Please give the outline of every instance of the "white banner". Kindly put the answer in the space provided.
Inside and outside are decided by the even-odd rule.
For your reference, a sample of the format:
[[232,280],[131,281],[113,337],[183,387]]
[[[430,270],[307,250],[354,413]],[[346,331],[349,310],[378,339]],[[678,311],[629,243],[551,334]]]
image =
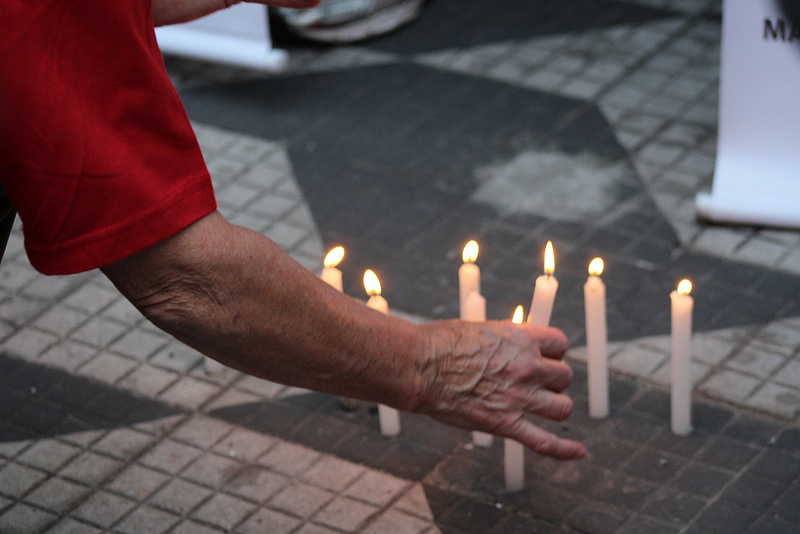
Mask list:
[[783,14],[777,0],[725,0],[723,6],[718,149],[712,193],[698,195],[696,205],[698,216],[721,222],[787,227],[800,227],[800,28],[795,27]]
[[266,6],[242,3],[188,23],[156,28],[156,35],[160,49],[166,53],[263,70],[275,71],[283,69],[287,62],[287,55],[285,51],[272,48],[268,22],[268,12]]

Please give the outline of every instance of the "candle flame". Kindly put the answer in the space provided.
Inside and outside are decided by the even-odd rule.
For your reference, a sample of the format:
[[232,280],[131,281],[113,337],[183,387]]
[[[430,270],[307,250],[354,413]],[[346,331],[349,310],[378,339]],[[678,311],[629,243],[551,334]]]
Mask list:
[[513,315],[512,322],[515,324],[521,324],[523,321],[523,307],[520,305],[518,305]]
[[381,295],[381,286],[379,280],[377,276],[373,271],[369,269],[365,271],[363,279],[366,292],[371,296]]
[[329,251],[324,260],[324,267],[336,267],[342,260],[344,256],[345,252],[343,247],[338,246]]
[[588,270],[590,275],[594,275],[598,276],[602,274],[604,267],[604,263],[602,259],[598,257],[598,258],[593,259],[589,265]]
[[678,293],[683,295],[687,295],[691,292],[692,286],[691,282],[689,280],[685,279],[678,284],[678,288],[677,289]]
[[551,241],[548,241],[546,247],[544,257],[544,272],[549,275],[553,274],[555,261],[554,256],[553,246]]
[[474,263],[476,260],[478,255],[479,249],[477,242],[471,239],[465,246],[462,253],[462,259],[464,263]]

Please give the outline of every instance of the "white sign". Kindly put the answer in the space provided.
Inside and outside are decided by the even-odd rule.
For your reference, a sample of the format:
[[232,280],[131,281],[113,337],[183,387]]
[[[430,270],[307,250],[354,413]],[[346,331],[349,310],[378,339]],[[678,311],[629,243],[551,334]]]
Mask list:
[[800,227],[800,28],[795,27],[782,13],[777,0],[724,0],[723,12],[718,150],[712,194],[697,195],[696,204],[698,216],[717,221],[746,224],[788,227]]
[[263,5],[242,3],[187,23],[156,28],[156,37],[162,52],[263,70],[275,71],[283,69],[288,61],[286,51],[273,49],[269,29],[267,8]]

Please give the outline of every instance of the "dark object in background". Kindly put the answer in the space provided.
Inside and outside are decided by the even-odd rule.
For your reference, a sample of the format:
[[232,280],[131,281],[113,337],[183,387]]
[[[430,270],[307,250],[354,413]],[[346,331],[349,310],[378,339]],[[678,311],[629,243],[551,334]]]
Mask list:
[[788,20],[791,22],[793,27],[800,27],[800,0],[779,0],[780,6]]
[[282,21],[285,30],[301,38],[322,43],[337,44],[355,42],[387,33],[418,18],[425,0],[323,0],[318,6],[306,9],[277,8],[271,11]]

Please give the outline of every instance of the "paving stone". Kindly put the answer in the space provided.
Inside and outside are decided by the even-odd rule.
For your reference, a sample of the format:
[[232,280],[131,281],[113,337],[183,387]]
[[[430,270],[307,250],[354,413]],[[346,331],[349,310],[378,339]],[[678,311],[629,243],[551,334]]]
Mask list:
[[677,528],[671,525],[640,516],[634,516],[624,525],[618,530],[618,534],[633,534],[646,532],[650,534],[674,534],[680,531]]
[[159,399],[164,402],[195,409],[199,407],[205,403],[220,391],[220,387],[186,376],[180,379],[167,388],[164,392],[160,394]]
[[721,470],[706,466],[702,464],[690,463],[682,469],[680,473],[670,482],[671,486],[680,491],[684,491],[705,498],[710,499],[726,486],[731,480],[731,475]]
[[298,475],[306,471],[316,462],[321,458],[320,454],[308,448],[288,443],[280,443],[273,448],[258,460],[260,464],[288,475]]
[[6,463],[0,470],[0,494],[10,497],[18,498],[47,477],[47,474],[41,471],[14,463]]
[[3,343],[3,349],[10,354],[29,359],[37,356],[59,340],[52,334],[32,329],[27,329],[16,334]]
[[114,384],[131,371],[137,366],[137,362],[126,358],[102,352],[89,361],[78,370],[79,374],[107,384]]
[[231,427],[221,421],[203,416],[197,415],[190,418],[171,433],[171,438],[184,443],[205,449],[211,448],[231,431]]
[[257,466],[250,465],[241,469],[224,485],[223,489],[227,492],[251,500],[259,502],[264,502],[272,497],[279,491],[283,489],[292,483],[291,479],[279,474]]
[[47,480],[24,498],[26,502],[57,514],[62,514],[70,509],[74,503],[83,498],[90,490],[88,487],[70,482],[62,479],[53,477]]
[[276,511],[262,508],[234,530],[238,534],[260,534],[268,531],[275,534],[288,534],[298,527],[302,521],[295,517]]
[[109,350],[140,361],[144,361],[161,348],[168,342],[168,338],[162,335],[158,335],[144,331],[134,330],[125,334],[119,339],[109,346]]
[[170,473],[175,474],[181,471],[188,465],[199,457],[203,453],[199,449],[170,440],[164,440],[157,445],[140,458],[140,462],[144,465]]
[[44,352],[41,357],[41,361],[46,365],[63,369],[72,372],[96,355],[98,351],[97,349],[81,343],[65,340],[51,347]]
[[163,473],[142,466],[132,465],[123,471],[109,483],[104,487],[141,502],[156,491],[157,489],[166,484],[170,477]]
[[622,525],[629,519],[630,514],[612,507],[587,504],[580,506],[567,517],[567,523],[571,526],[583,532],[606,533],[612,533],[617,532]]
[[90,452],[84,452],[60,470],[59,476],[85,484],[94,486],[99,484],[121,468],[123,463],[108,457]]
[[308,523],[306,524],[297,531],[297,534],[335,534],[337,531],[331,529],[326,527],[321,526]]
[[108,318],[123,324],[131,325],[131,326],[143,321],[143,316],[127,299],[119,299],[110,306],[104,309],[102,313],[104,317]]
[[749,464],[750,461],[758,455],[759,451],[752,447],[734,440],[723,437],[720,437],[713,440],[705,450],[700,453],[698,459],[707,464],[726,470],[737,472]]
[[639,346],[624,347],[612,357],[609,364],[613,369],[638,376],[649,376],[661,366],[667,359],[667,355],[662,352]]
[[349,486],[345,492],[346,495],[378,506],[385,506],[399,495],[407,490],[410,485],[407,481],[392,476],[387,474],[374,471],[366,471],[356,482]]
[[153,437],[147,434],[128,428],[119,428],[112,431],[92,445],[92,449],[110,456],[123,460],[128,460],[133,458],[153,443]]
[[662,484],[673,478],[686,462],[682,459],[645,450],[632,457],[624,467],[625,472],[655,483]]
[[105,492],[100,491],[93,494],[71,514],[77,518],[101,527],[108,528],[135,507],[135,503],[128,499]]
[[760,409],[772,414],[778,415],[790,420],[794,419],[800,411],[800,389],[784,386],[784,385],[768,382],[752,395],[748,400],[748,404],[756,409]]
[[378,513],[379,508],[342,496],[336,498],[327,505],[311,519],[315,522],[327,526],[347,531],[355,531],[372,516]]
[[706,503],[705,500],[683,493],[666,490],[661,490],[652,498],[650,503],[643,509],[644,513],[653,518],[678,525],[686,524],[700,512]]
[[363,531],[366,534],[420,534],[431,527],[431,523],[424,521],[417,517],[392,509],[390,509],[370,523]]
[[102,318],[96,317],[91,319],[85,324],[74,331],[69,338],[100,348],[105,348],[114,340],[119,337],[127,330],[127,326]]
[[731,370],[726,370],[722,369],[711,373],[699,386],[699,390],[714,397],[735,402],[741,403],[751,395],[762,383],[760,379]]
[[181,477],[194,482],[213,488],[219,488],[242,469],[242,465],[238,462],[226,457],[211,453],[203,455],[181,472]]
[[118,524],[114,530],[128,534],[136,534],[146,532],[155,534],[165,532],[172,526],[179,521],[179,517],[151,507],[145,506],[141,506],[135,510]]
[[746,415],[742,415],[734,420],[724,431],[725,435],[733,438],[743,443],[758,446],[763,446],[768,444],[775,439],[778,434],[783,430],[779,424],[765,419],[750,416]]
[[179,379],[180,375],[174,372],[148,365],[142,365],[136,368],[116,384],[120,387],[151,398],[156,397]]
[[766,449],[750,466],[748,473],[759,475],[788,485],[797,480],[800,473],[800,462],[795,454],[778,449]]
[[494,506],[482,502],[476,501],[461,500],[457,503],[445,514],[439,518],[437,516],[437,522],[443,526],[447,526],[466,531],[474,531],[487,532],[493,528],[506,514]]
[[763,516],[754,523],[747,532],[751,533],[766,532],[777,534],[793,534],[797,530],[797,525],[786,522],[779,517]]
[[288,512],[302,518],[308,519],[334,498],[335,494],[323,489],[314,487],[307,484],[298,483],[290,486],[284,489],[269,501],[269,505],[274,508]]
[[47,526],[55,521],[56,517],[54,514],[22,504],[17,504],[0,514],[0,532],[11,534],[26,534],[44,530]]
[[797,506],[798,499],[800,496],[800,487],[795,483],[792,487],[787,490],[776,502],[774,506],[770,510],[770,515],[792,523],[796,525],[800,524],[800,511]]
[[73,310],[61,305],[52,308],[33,323],[36,327],[43,330],[62,337],[66,336],[73,330],[89,319],[89,314],[77,310]]
[[81,452],[79,448],[56,440],[41,440],[33,445],[17,457],[17,461],[48,472],[53,472],[62,466]]
[[603,479],[592,493],[592,497],[603,503],[611,505],[617,509],[632,511],[639,511],[651,495],[655,493],[658,488],[656,484],[634,476],[616,473],[610,473]]
[[79,522],[71,518],[65,518],[57,522],[52,528],[48,530],[48,534],[99,534],[103,531],[98,528],[82,522]]
[[423,486],[419,484],[415,484],[396,502],[395,507],[400,510],[420,518],[431,521],[434,517]]
[[699,525],[709,532],[718,533],[743,532],[754,523],[758,516],[758,514],[748,509],[728,501],[718,501],[710,505],[699,517],[697,521]]
[[182,344],[175,342],[162,349],[148,361],[152,364],[163,367],[167,369],[179,372],[184,372],[192,368],[202,361],[203,357],[200,353]]
[[213,450],[221,454],[248,462],[254,461],[277,444],[278,440],[269,436],[265,435],[245,429],[235,428],[232,432],[214,446]]
[[149,502],[156,506],[181,515],[185,515],[212,495],[212,491],[199,485],[176,479],[173,479],[165,486],[150,497]]
[[193,517],[229,531],[255,510],[255,506],[248,502],[238,498],[222,494],[216,494],[203,504],[193,513]]
[[[645,383],[612,376],[612,416],[604,422],[586,417],[585,387],[577,382],[569,393],[582,396],[569,422],[544,425],[556,432],[588,439],[592,457],[578,467],[564,467],[529,457],[529,486],[517,494],[503,494],[498,450],[464,452],[465,433],[450,433],[429,422],[406,426],[402,438],[388,441],[377,434],[375,415],[333,413],[315,396],[277,400],[285,387],[246,377],[204,375],[201,355],[173,343],[157,348],[161,335],[99,274],[47,279],[36,274],[24,258],[21,230],[16,228],[0,276],[0,332],[5,348],[71,372],[83,365],[96,378],[152,399],[174,387],[163,400],[199,409],[237,430],[225,439],[192,424],[176,429],[188,416],[141,406],[128,415],[137,421],[124,429],[92,428],[83,407],[117,426],[134,404],[87,385],[66,398],[23,395],[26,389],[14,389],[10,404],[0,399],[0,457],[36,459],[34,430],[68,445],[91,449],[101,459],[130,462],[157,440],[212,450],[226,467],[258,461],[224,484],[222,493],[166,475],[164,466],[121,465],[104,487],[118,497],[129,495],[139,501],[155,486],[150,509],[140,506],[114,526],[115,531],[133,531],[136,517],[174,518],[191,513],[216,493],[252,503],[278,498],[328,453],[361,463],[355,479],[318,482],[345,490],[322,503],[349,501],[377,507],[363,529],[368,532],[471,532],[475,524],[432,524],[461,510],[490,508],[479,517],[493,534],[533,531],[702,532],[782,532],[797,526],[796,435],[785,424],[744,417],[732,404],[795,421],[800,413],[783,408],[800,385],[793,377],[800,327],[779,328],[800,312],[795,302],[798,234],[698,224],[694,219],[694,193],[711,187],[716,150],[721,6],[716,2],[657,0],[602,5],[581,0],[568,0],[558,9],[581,15],[566,17],[537,4],[537,17],[512,16],[527,21],[520,35],[509,22],[498,36],[481,37],[504,12],[480,16],[482,31],[418,32],[418,24],[355,48],[293,50],[293,69],[282,79],[264,80],[244,70],[166,56],[167,64],[193,115],[192,98],[213,93],[201,102],[210,122],[230,121],[253,136],[194,122],[226,217],[261,231],[270,226],[304,265],[320,266],[323,244],[351,235],[376,243],[351,252],[363,264],[378,256],[394,268],[413,262],[412,283],[387,275],[404,293],[392,305],[425,317],[448,317],[458,256],[436,263],[454,237],[477,229],[490,247],[507,249],[483,269],[492,315],[506,315],[502,292],[515,293],[517,285],[497,282],[530,278],[533,266],[514,256],[545,234],[557,236],[562,287],[554,321],[579,343],[582,333],[580,284],[585,270],[579,251],[600,247],[609,261],[609,289],[625,282],[632,292],[610,303],[612,337],[653,357],[621,359],[624,374],[650,379]],[[631,163],[631,181],[621,185],[616,205],[628,215],[573,225],[545,217],[499,214],[469,202],[476,164],[513,159],[516,152],[552,145],[557,153],[590,153]],[[693,406],[694,434],[682,439],[669,432],[667,393],[650,385],[669,382],[668,310],[654,311],[652,301],[660,296],[661,277],[673,278],[678,271],[696,276],[698,288],[693,375],[705,379]],[[312,120],[298,120],[303,132],[268,132],[258,129],[272,120],[259,116],[262,95],[286,83],[297,97],[307,98],[312,80],[328,98],[292,108],[313,110]],[[367,165],[374,150],[392,177],[369,176],[370,191],[354,196],[349,181],[319,185],[330,169],[347,178],[365,173],[349,167],[340,142],[318,125],[335,121]],[[340,530],[263,507],[234,528],[253,533],[271,521],[308,534]],[[180,457],[170,471],[212,484],[217,468]],[[461,12],[444,15],[446,2],[427,5],[422,26],[442,20],[459,30]],[[210,523],[178,519],[170,534],[224,532]],[[101,532],[81,519],[62,518],[56,531]],[[53,481],[83,485],[53,477],[33,482],[23,500],[42,495]],[[396,81],[413,72],[413,82],[381,89],[365,72]],[[225,113],[226,90],[248,103],[244,112]],[[548,113],[525,122],[522,138],[514,121],[537,106]],[[763,510],[771,491],[757,492],[751,501],[740,497],[760,487],[784,491]],[[450,102],[431,115],[425,93]],[[394,208],[416,185],[419,195],[403,210]],[[281,114],[281,99],[268,98],[270,118]],[[465,95],[480,95],[479,109],[464,120],[463,109],[477,108]],[[2,497],[0,513],[19,508],[13,497]],[[454,221],[453,230],[435,232],[438,219]],[[408,51],[431,39],[433,43],[423,56]],[[107,345],[136,364],[108,358]],[[495,141],[468,150],[470,137]],[[60,387],[43,372],[37,384]],[[63,407],[82,411],[80,419],[69,419]],[[96,324],[120,325],[118,336]],[[428,146],[444,164],[425,159]],[[450,216],[456,204],[471,217]],[[738,387],[737,377],[750,378],[752,387]],[[135,432],[126,451],[123,429]],[[370,108],[370,94],[381,95],[378,107]],[[424,189],[430,170],[437,187]],[[377,149],[356,142],[366,132],[371,144]],[[660,459],[676,462],[663,474]],[[398,262],[394,248],[413,258]],[[9,383],[0,368],[0,392]],[[454,484],[438,491],[430,482]],[[392,479],[391,490],[375,485]],[[258,211],[278,205],[278,214]],[[756,354],[752,362],[733,355]],[[688,248],[673,256],[677,242]],[[511,134],[511,150],[500,145]],[[0,481],[11,464],[0,466]]]
[[786,486],[780,483],[770,479],[752,474],[747,473],[732,483],[722,494],[721,499],[726,500],[755,511],[762,512],[769,508],[772,504],[784,491]]
[[725,366],[746,373],[762,378],[767,378],[773,374],[779,367],[785,363],[785,358],[778,355],[768,353],[762,350],[755,350],[749,347],[735,354],[725,362]]

